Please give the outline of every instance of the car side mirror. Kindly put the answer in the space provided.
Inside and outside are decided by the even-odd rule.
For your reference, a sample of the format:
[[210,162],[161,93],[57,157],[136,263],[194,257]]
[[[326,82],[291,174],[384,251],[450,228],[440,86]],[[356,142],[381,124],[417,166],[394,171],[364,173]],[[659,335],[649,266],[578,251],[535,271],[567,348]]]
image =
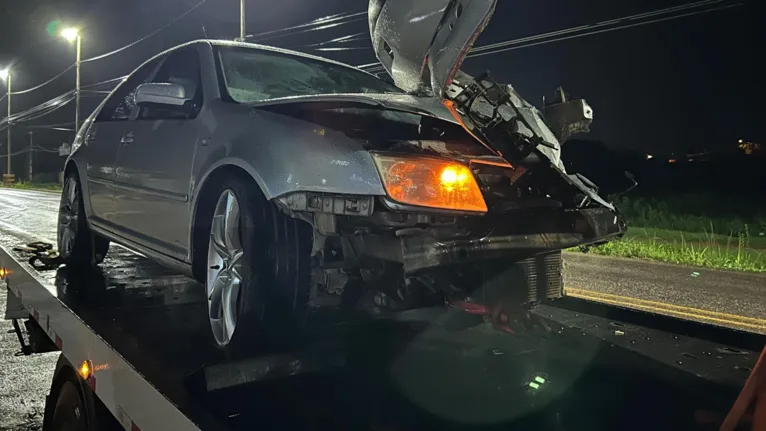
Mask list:
[[135,102],[137,106],[148,104],[152,104],[172,106],[183,106],[188,100],[185,89],[182,85],[170,83],[146,83],[138,86],[135,95]]

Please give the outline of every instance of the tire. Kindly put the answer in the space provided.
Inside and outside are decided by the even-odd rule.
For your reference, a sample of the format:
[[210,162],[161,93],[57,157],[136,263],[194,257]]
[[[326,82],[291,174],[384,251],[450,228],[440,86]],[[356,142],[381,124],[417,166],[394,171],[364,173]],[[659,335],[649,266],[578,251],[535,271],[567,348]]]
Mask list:
[[231,177],[223,180],[212,194],[213,209],[209,213],[205,278],[209,318],[214,339],[218,347],[232,353],[250,352],[255,348],[280,346],[292,340],[304,319],[310,295],[312,228],[306,222],[294,219],[282,213],[271,203],[267,201],[256,184],[251,181],[237,177]]
[[88,410],[82,397],[75,383],[69,380],[65,380],[58,392],[50,424],[46,431],[84,431],[96,429],[92,427],[93,419],[89,417]]
[[75,174],[70,173],[66,176],[60,202],[57,232],[57,244],[60,257],[65,264],[73,266],[95,266],[103,261],[108,251],[109,241],[93,233],[90,229],[86,218],[82,196],[82,190],[79,180]]

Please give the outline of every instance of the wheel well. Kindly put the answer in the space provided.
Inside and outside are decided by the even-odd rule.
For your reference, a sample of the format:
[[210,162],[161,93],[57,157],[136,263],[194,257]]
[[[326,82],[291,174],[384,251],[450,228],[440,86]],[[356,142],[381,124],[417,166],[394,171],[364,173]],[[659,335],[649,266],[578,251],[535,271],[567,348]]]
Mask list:
[[206,258],[205,240],[209,234],[208,224],[212,217],[212,213],[218,197],[211,195],[220,185],[226,178],[238,178],[246,183],[250,183],[255,187],[262,191],[257,183],[248,172],[238,166],[230,165],[225,165],[215,169],[206,179],[199,191],[194,212],[191,240],[192,260],[192,269],[194,278],[201,282],[204,282],[204,272],[202,266]]
[[70,381],[79,384],[78,377],[74,368],[64,356],[60,355],[58,360],[56,366],[49,394],[46,398],[43,429],[45,430],[49,429],[50,425],[48,422],[52,419],[56,401],[61,388],[66,381]]
[[43,430],[49,430],[60,391],[67,381],[74,383],[77,389],[82,402],[87,411],[82,413],[90,415],[88,421],[91,425],[91,429],[108,430],[113,430],[122,429],[116,419],[101,401],[84,383],[74,365],[61,353],[56,365],[50,391],[46,401],[43,422]]
[[71,160],[67,162],[64,171],[65,178],[68,175],[73,174],[71,173],[77,174],[77,170],[76,163]]

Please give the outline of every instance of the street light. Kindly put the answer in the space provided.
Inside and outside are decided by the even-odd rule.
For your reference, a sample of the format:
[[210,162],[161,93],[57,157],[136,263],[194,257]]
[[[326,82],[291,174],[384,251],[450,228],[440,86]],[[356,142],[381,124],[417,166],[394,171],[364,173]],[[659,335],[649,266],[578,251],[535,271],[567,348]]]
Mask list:
[[12,134],[11,129],[11,107],[12,85],[12,75],[10,71],[10,67],[6,67],[5,69],[0,70],[0,78],[6,83],[7,93],[7,164],[7,169],[6,173],[8,181],[10,181],[11,171],[11,138]]
[[69,27],[71,28],[66,28],[61,31],[60,33],[62,37],[71,42],[75,41],[79,34],[79,30],[77,28]]
[[61,36],[68,41],[76,43],[76,75],[75,98],[75,134],[79,129],[80,105],[80,75],[81,53],[81,36],[78,28],[72,27],[64,28],[60,33]]

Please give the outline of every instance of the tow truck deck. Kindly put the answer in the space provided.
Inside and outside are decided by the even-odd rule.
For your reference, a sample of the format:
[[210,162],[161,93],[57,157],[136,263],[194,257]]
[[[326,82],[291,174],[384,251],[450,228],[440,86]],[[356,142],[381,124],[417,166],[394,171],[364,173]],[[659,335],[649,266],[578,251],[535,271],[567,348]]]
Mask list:
[[721,422],[746,380],[764,343],[765,337],[567,298],[534,309],[535,316],[548,330],[518,328],[514,335],[496,331],[476,318],[453,309],[414,310],[371,322],[342,324],[318,323],[304,350],[232,360],[214,347],[209,335],[203,286],[115,245],[99,271],[37,270],[26,261],[28,257],[8,246],[29,240],[22,236],[1,234],[0,263],[5,269],[9,300],[5,318],[28,319],[26,353],[58,349],[74,369],[89,365],[82,376],[97,398],[115,418],[114,424],[127,430],[244,429],[354,429],[396,430],[419,429],[622,429],[712,429],[706,420]]

